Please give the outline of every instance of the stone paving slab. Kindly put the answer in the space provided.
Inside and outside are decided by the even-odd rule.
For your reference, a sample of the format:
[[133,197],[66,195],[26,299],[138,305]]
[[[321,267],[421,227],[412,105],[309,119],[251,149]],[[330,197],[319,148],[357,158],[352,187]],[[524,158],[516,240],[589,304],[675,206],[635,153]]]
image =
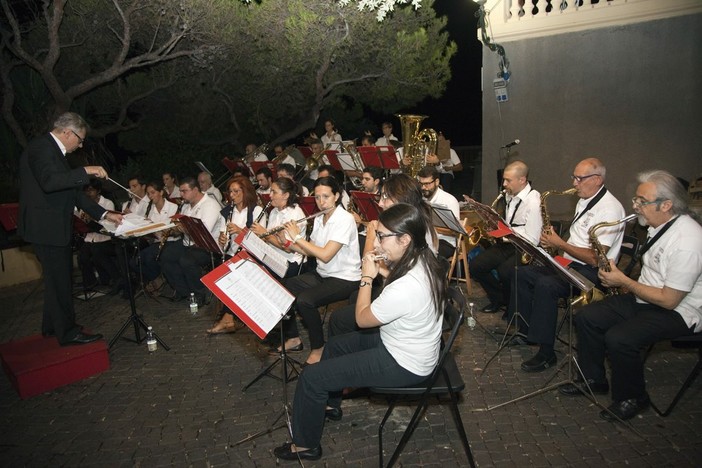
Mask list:
[[[266,376],[244,393],[240,389],[273,361],[259,339],[248,330],[210,337],[205,332],[214,318],[210,305],[196,319],[190,316],[184,303],[157,302],[142,297],[137,300],[138,311],[171,348],[148,354],[146,346],[120,339],[110,351],[111,370],[85,380],[27,400],[20,400],[6,377],[0,378],[0,466],[277,466],[272,450],[288,438],[282,428],[239,446],[236,442],[253,433],[270,428],[283,409],[283,387],[279,381]],[[485,409],[542,388],[554,373],[527,374],[518,369],[521,362],[536,351],[528,347],[505,348],[486,369],[485,364],[498,348],[494,337],[482,330],[463,327],[455,346],[456,358],[467,386],[459,405],[476,462],[481,466],[574,466],[581,467],[624,466],[699,466],[702,455],[702,413],[699,403],[702,378],[694,383],[671,416],[662,419],[649,409],[631,422],[638,435],[625,426],[600,420],[598,407],[585,398],[563,398],[555,389],[491,411]],[[361,396],[344,401],[344,419],[326,425],[322,442],[325,457],[318,462],[304,463],[309,467],[353,467],[378,466],[377,426],[386,408],[383,398]],[[399,461],[402,467],[439,467],[466,466],[466,459],[447,406],[431,405]],[[33,283],[0,290],[0,343],[40,332],[41,287]],[[697,359],[694,351],[673,349],[666,342],[657,345],[646,363],[650,396],[662,404],[670,400]],[[130,314],[128,302],[110,295],[76,303],[77,318],[82,324],[111,338]],[[401,403],[386,426],[386,455],[399,439],[414,407]],[[506,325],[497,314],[476,313],[478,321],[489,330]],[[473,298],[477,310],[487,302],[478,290]],[[558,344],[560,361],[567,348]],[[294,394],[294,383],[288,387],[288,399]],[[123,336],[134,338],[131,326]],[[561,372],[551,382],[566,379]],[[304,352],[294,356],[304,360]]]

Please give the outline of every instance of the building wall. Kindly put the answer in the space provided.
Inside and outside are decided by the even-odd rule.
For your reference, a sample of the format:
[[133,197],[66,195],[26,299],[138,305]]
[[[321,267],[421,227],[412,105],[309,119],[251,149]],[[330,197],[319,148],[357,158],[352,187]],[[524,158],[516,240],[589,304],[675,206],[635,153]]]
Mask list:
[[[511,150],[510,159],[522,159],[531,167],[530,178],[539,191],[570,188],[572,169],[582,158],[597,156],[607,165],[607,186],[631,212],[630,199],[636,187],[635,174],[640,170],[660,168],[691,181],[702,176],[702,15],[697,14],[628,25],[502,43],[506,50],[512,76],[508,88],[509,102],[497,105],[491,84],[498,71],[498,55],[483,48],[483,130],[482,199],[489,203],[498,192],[496,180],[497,170],[504,166],[505,152],[499,147],[517,138],[522,143]],[[574,200],[567,207],[554,200],[553,217],[564,220],[570,216]]]

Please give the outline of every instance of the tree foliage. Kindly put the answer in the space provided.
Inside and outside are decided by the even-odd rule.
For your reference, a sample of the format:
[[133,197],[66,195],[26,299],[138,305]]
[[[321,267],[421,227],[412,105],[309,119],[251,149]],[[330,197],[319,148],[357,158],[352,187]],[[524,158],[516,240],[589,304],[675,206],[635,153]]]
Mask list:
[[[169,155],[203,153],[222,154],[237,150],[250,141],[279,141],[289,139],[316,125],[320,117],[332,115],[339,121],[346,115],[357,117],[363,108],[388,113],[410,106],[429,96],[440,97],[450,76],[449,61],[456,49],[444,29],[446,20],[436,17],[429,0],[420,8],[388,8],[406,0],[265,0],[249,3],[239,0],[0,0],[0,79],[3,87],[0,111],[3,119],[2,139],[10,135],[23,147],[31,136],[45,129],[55,114],[70,109],[85,115],[93,126],[92,138],[118,133],[120,144],[132,151],[165,158]],[[387,15],[382,23],[377,20],[381,9]]]

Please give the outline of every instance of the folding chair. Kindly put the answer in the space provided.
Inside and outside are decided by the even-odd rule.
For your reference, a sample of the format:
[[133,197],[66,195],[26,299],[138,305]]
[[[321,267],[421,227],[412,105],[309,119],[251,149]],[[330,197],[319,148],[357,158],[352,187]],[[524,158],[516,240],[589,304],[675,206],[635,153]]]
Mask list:
[[651,406],[660,416],[664,417],[668,416],[686,391],[694,381],[702,368],[702,332],[672,339],[671,343],[674,348],[697,348],[698,359],[696,364],[666,410],[662,411],[652,402]]
[[455,340],[464,317],[465,299],[461,293],[455,288],[449,288],[449,300],[444,311],[444,327],[450,326],[450,335],[443,345],[437,365],[428,378],[416,385],[408,387],[374,387],[369,390],[373,393],[387,395],[389,406],[379,426],[378,432],[379,440],[379,466],[383,468],[383,442],[382,437],[384,426],[390,416],[400,397],[416,396],[420,397],[418,404],[387,466],[394,465],[418,424],[423,412],[429,404],[430,397],[436,395],[449,394],[452,415],[469,463],[472,468],[475,464],[459,410],[457,394],[465,388],[465,384],[457,367],[454,357],[450,351]]

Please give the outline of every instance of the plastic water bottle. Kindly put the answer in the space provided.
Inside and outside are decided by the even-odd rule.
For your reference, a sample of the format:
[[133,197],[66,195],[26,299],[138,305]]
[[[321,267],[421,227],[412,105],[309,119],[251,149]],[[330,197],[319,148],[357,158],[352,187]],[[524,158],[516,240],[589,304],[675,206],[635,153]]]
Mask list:
[[466,319],[466,323],[468,327],[472,330],[474,330],[476,326],[476,321],[474,315],[474,303],[470,302],[472,303],[469,303],[469,315]]
[[148,351],[151,353],[157,350],[157,341],[155,337],[151,326],[149,326],[147,330],[146,337],[146,342]]
[[198,314],[198,304],[194,293],[191,292],[190,297],[190,302],[189,306],[191,315],[193,316],[197,316]]

